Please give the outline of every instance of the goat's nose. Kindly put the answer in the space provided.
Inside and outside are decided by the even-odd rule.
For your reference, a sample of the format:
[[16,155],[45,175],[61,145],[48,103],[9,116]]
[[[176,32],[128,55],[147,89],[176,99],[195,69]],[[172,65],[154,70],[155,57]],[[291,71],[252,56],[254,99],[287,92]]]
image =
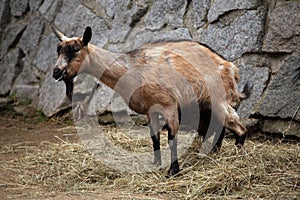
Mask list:
[[58,68],[54,68],[53,71],[53,78],[55,78],[57,80],[61,78],[63,74],[63,71]]

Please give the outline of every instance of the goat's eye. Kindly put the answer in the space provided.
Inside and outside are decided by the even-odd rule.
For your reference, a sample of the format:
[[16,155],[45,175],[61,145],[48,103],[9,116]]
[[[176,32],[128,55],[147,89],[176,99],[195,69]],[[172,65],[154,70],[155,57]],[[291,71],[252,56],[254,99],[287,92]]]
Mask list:
[[80,51],[81,50],[80,46],[76,45],[73,47],[73,52],[76,53]]

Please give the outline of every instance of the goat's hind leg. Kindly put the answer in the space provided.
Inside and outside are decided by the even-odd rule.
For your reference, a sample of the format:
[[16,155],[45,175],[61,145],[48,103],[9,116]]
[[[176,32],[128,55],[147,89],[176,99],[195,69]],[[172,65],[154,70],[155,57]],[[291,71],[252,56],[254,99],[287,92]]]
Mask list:
[[150,132],[151,137],[153,145],[154,157],[154,164],[158,166],[161,166],[162,163],[161,158],[160,141],[160,135],[159,118],[158,113],[152,113],[150,114],[152,115],[148,116],[148,120]]
[[168,133],[168,141],[171,153],[171,164],[169,169],[167,173],[167,177],[172,176],[178,173],[180,170],[178,159],[177,150],[178,136],[173,134],[173,130],[168,126],[167,125]]
[[169,146],[171,153],[171,164],[167,174],[167,177],[172,176],[178,173],[180,170],[178,159],[177,150],[178,137],[179,123],[178,115],[176,114],[174,114],[171,118],[167,119],[167,127],[166,127],[168,131],[168,140]]

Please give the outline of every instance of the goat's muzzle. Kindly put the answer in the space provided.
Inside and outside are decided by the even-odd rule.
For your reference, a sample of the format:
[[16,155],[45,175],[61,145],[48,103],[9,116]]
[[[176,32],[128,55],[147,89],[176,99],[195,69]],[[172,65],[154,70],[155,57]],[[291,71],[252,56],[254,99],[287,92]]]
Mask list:
[[56,82],[59,81],[63,80],[64,72],[64,71],[58,68],[54,68],[53,71],[53,78],[56,79]]
[[61,81],[63,80],[66,86],[66,95],[70,101],[71,99],[72,101],[73,89],[74,87],[73,78],[66,78],[65,75],[65,71],[58,68],[54,68],[53,71],[53,77],[56,81],[55,82]]

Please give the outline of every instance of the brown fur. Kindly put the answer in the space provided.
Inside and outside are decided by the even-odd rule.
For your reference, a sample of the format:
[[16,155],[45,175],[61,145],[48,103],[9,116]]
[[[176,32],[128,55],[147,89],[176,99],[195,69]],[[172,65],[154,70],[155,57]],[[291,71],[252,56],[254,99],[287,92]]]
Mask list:
[[[176,137],[179,127],[179,116],[178,111],[185,110],[194,111],[191,114],[199,115],[200,110],[212,110],[220,122],[224,122],[224,126],[232,131],[240,137],[244,137],[246,129],[240,122],[237,114],[232,107],[239,101],[239,94],[237,90],[236,83],[239,79],[237,69],[233,64],[225,60],[207,48],[196,42],[188,41],[156,43],[148,44],[138,50],[123,54],[119,54],[107,51],[90,44],[84,46],[79,37],[60,42],[63,48],[69,45],[80,45],[81,49],[66,66],[55,66],[62,70],[66,70],[65,78],[70,78],[75,76],[79,73],[86,72],[94,76],[113,89],[123,97],[125,101],[131,109],[138,113],[146,115],[149,123],[154,123],[158,113],[162,114],[165,118],[169,128],[169,140],[176,141]],[[170,174],[174,174],[178,172],[179,168],[177,158],[176,142],[170,143],[172,162],[170,170]],[[62,52],[60,56],[66,56],[68,53]],[[154,129],[158,129],[158,125],[153,124]]]

